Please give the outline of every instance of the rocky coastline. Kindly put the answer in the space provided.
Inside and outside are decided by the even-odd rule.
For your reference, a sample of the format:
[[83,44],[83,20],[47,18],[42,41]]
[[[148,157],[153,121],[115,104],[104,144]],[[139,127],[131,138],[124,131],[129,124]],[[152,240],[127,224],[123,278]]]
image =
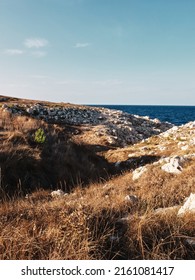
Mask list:
[[[43,102],[4,97],[0,97],[0,212],[2,223],[0,223],[1,240],[0,249],[0,258],[6,258],[9,251],[9,259],[77,259],[79,250],[83,259],[117,259],[117,256],[127,259],[194,259],[195,253],[195,240],[194,225],[195,201],[195,120],[180,126],[175,126],[167,122],[163,123],[158,120],[125,113],[121,111],[79,105]],[[24,245],[24,236],[29,239]],[[41,134],[36,137],[37,131]],[[50,247],[52,244],[52,256]]]
[[170,123],[166,122],[161,122],[157,119],[151,119],[147,116],[143,117],[122,112],[122,111],[103,108],[85,106],[67,105],[57,105],[53,106],[42,103],[28,104],[7,103],[3,101],[2,106],[3,112],[7,112],[14,115],[23,115],[42,120],[48,123],[55,123],[67,125],[82,126],[91,130],[96,137],[104,139],[107,144],[118,146],[125,146],[130,144],[134,144],[154,135],[158,135],[174,126]]

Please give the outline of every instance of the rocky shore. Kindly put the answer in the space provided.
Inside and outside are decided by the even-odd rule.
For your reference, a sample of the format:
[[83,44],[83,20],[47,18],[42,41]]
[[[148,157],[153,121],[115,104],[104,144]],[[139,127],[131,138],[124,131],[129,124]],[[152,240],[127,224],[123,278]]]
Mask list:
[[52,106],[44,103],[26,104],[9,103],[3,102],[2,107],[3,111],[16,115],[24,115],[43,120],[49,123],[55,123],[67,125],[82,126],[84,132],[90,129],[94,137],[101,139],[105,144],[117,146],[124,146],[136,143],[153,135],[157,135],[173,127],[173,125],[167,122],[161,122],[157,119],[151,119],[148,117],[143,117],[122,112],[118,110],[112,110],[104,108],[100,108],[85,106],[67,105],[58,105]]

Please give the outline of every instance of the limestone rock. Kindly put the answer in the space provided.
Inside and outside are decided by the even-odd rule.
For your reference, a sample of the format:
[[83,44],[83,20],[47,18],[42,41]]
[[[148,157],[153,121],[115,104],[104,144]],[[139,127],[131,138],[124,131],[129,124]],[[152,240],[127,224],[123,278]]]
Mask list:
[[66,194],[61,190],[59,189],[56,191],[52,191],[51,194],[52,197],[62,197]]
[[133,171],[133,175],[132,179],[135,180],[139,179],[143,173],[147,171],[147,168],[144,166],[142,166],[138,168]]
[[176,174],[180,174],[182,171],[183,170],[182,165],[184,161],[184,158],[182,157],[175,156],[170,158],[168,163],[165,164],[160,168],[166,172]]
[[190,212],[190,213],[194,213],[195,215],[195,193],[193,194],[192,192],[185,202],[183,206],[179,209],[178,214],[178,216],[180,216]]

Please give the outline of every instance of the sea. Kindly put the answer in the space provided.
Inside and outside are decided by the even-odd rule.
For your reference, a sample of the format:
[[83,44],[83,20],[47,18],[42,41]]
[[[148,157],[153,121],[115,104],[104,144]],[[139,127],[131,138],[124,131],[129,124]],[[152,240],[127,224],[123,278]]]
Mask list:
[[191,121],[195,121],[195,106],[170,106],[150,105],[91,105],[93,106],[119,110],[132,114],[143,116],[148,116],[153,119],[156,118],[163,122],[169,122],[178,126],[187,123]]

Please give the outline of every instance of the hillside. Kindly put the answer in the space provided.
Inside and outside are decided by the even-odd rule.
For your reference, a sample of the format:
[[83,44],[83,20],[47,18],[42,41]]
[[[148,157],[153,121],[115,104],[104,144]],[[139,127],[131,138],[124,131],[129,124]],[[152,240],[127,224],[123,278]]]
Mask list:
[[0,259],[195,259],[195,209],[194,205],[195,183],[195,121],[179,127],[167,123],[162,123],[158,120],[132,115],[119,111],[79,105],[29,100],[0,96],[0,237]]

